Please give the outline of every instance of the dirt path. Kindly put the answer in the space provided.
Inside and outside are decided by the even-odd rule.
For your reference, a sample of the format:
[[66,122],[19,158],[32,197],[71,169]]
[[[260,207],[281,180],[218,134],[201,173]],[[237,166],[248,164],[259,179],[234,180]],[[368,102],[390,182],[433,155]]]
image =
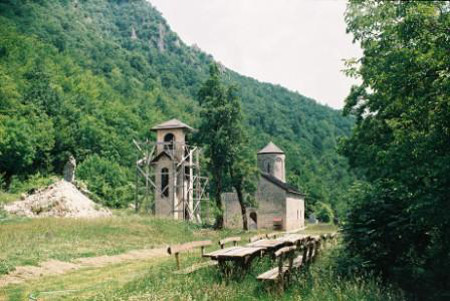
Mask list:
[[44,262],[38,266],[20,266],[10,273],[1,277],[0,278],[0,288],[12,284],[16,284],[41,277],[46,276],[63,274],[67,272],[83,268],[96,267],[102,267],[110,264],[114,264],[128,261],[149,259],[152,258],[168,256],[166,248],[157,248],[155,249],[147,249],[131,251],[126,253],[110,256],[104,256],[80,258],[72,260],[71,262],[66,262],[55,260],[51,260]]

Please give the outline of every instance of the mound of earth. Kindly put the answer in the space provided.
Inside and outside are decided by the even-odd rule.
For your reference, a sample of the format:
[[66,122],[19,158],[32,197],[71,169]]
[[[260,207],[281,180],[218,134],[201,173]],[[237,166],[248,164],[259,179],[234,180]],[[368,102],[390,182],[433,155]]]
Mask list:
[[64,180],[61,180],[45,188],[38,190],[24,199],[10,204],[5,205],[3,209],[10,213],[23,216],[32,217],[66,217],[85,218],[106,217],[112,215],[110,211],[95,203],[80,191],[71,183]]

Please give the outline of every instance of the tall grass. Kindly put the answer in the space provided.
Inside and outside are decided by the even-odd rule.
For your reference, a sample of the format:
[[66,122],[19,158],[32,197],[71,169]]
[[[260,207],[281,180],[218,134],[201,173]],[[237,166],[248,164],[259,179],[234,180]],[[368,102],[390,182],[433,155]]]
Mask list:
[[[98,300],[309,300],[313,301],[334,300],[358,300],[378,301],[403,300],[401,293],[391,288],[384,287],[376,277],[356,277],[348,279],[339,278],[333,270],[332,259],[329,252],[318,259],[310,268],[300,272],[287,289],[282,293],[268,287],[268,283],[261,283],[256,280],[256,276],[272,267],[273,263],[267,257],[254,261],[251,270],[244,276],[225,281],[217,268],[212,267],[203,269],[188,275],[182,275],[174,274],[174,263],[169,261],[151,268],[147,274],[134,280],[119,288],[100,292],[92,298]],[[196,261],[191,257],[190,261]]]

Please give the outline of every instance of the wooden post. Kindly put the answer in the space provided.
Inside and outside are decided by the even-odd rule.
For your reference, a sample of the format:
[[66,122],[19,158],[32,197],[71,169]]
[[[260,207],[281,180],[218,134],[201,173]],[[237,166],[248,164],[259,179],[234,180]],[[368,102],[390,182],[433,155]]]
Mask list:
[[284,254],[281,254],[279,257],[278,268],[279,276],[278,274],[279,280],[279,288],[280,292],[283,292],[284,288],[284,276],[282,272],[283,272],[283,260]]
[[175,253],[176,263],[178,271],[180,268],[179,253]]
[[307,243],[304,243],[303,246],[303,253],[302,258],[303,264],[307,263],[307,258],[308,250]]

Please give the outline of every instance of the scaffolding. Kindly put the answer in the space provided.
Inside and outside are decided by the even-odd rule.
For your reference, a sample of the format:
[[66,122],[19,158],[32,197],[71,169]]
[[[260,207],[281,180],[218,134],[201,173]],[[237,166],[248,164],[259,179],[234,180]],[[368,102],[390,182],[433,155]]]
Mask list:
[[[138,151],[136,163],[135,198],[135,208],[138,212],[141,208],[142,204],[147,204],[147,210],[153,214],[157,214],[155,207],[157,202],[173,202],[173,204],[167,204],[171,209],[171,214],[174,218],[187,220],[202,223],[202,216],[209,222],[209,209],[208,178],[201,175],[200,160],[201,150],[197,147],[186,144],[173,141],[169,142],[157,142],[146,139],[145,141],[132,140]],[[170,170],[171,176],[166,177],[171,181],[162,187],[156,184],[157,178],[161,178],[162,175],[160,170],[156,168],[155,163],[161,155],[166,155],[169,159],[172,166]],[[206,206],[202,215],[202,204]],[[169,192],[172,196],[165,198],[157,196],[169,196]]]

